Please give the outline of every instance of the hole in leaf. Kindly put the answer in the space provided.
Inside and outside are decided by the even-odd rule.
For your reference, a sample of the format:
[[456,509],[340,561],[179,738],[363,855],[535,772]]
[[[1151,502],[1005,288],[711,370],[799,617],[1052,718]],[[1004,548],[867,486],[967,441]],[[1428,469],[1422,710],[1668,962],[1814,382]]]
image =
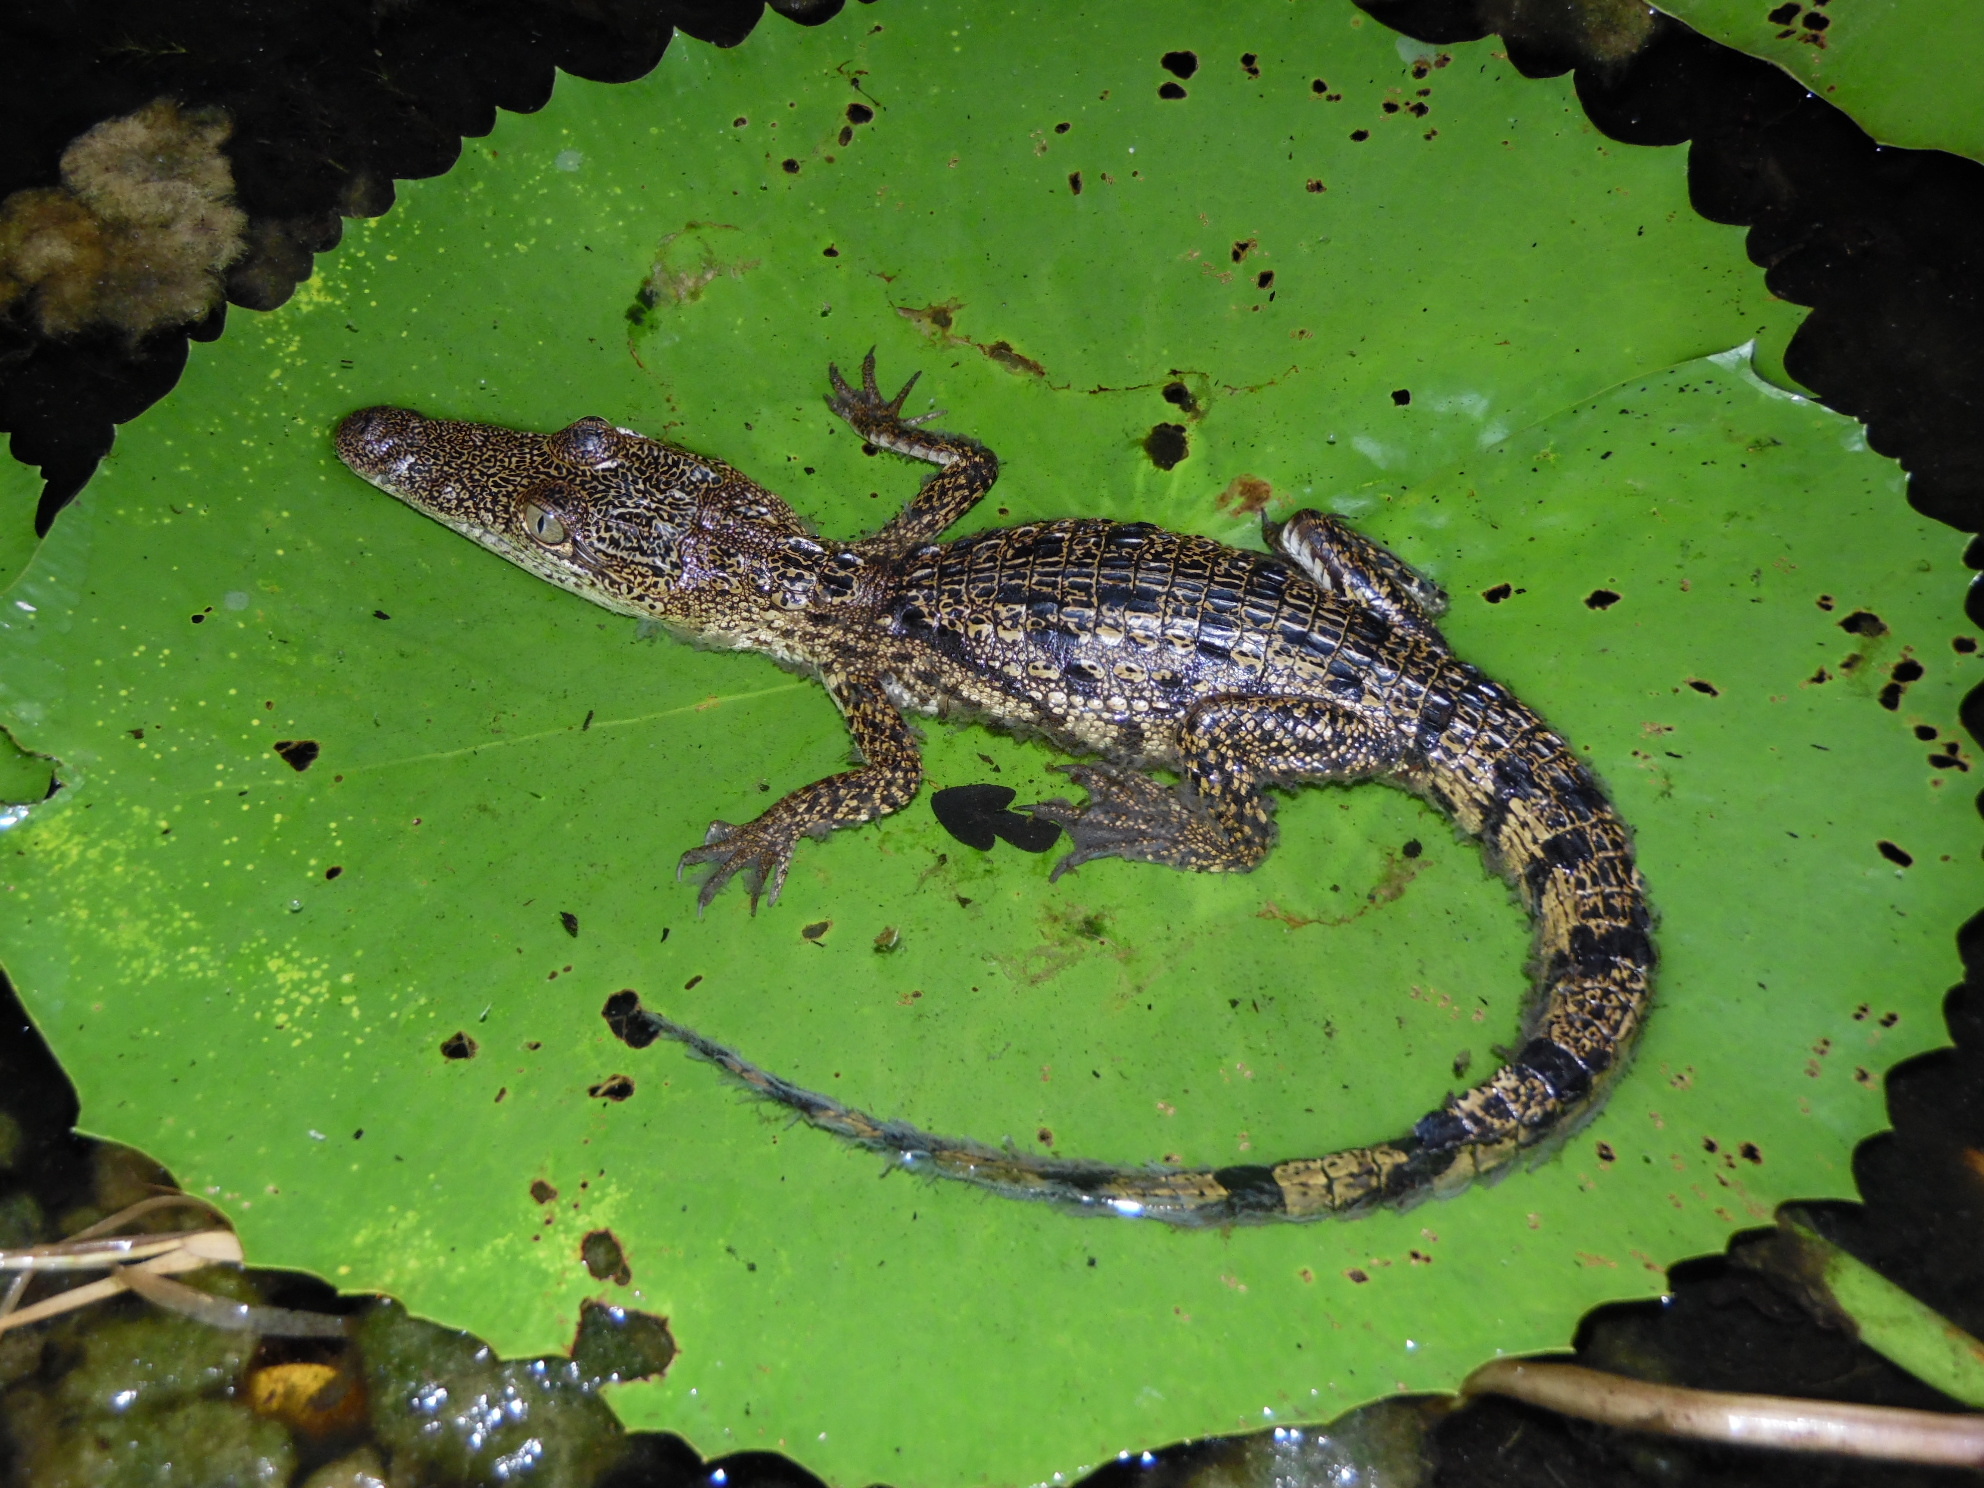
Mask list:
[[611,995],[602,1009],[602,1015],[614,1037],[630,1048],[639,1049],[649,1046],[661,1036],[659,1022],[642,1008],[638,994],[632,989],[624,989]]
[[631,1078],[622,1074],[615,1074],[598,1083],[588,1087],[588,1096],[595,1098],[617,1102],[621,1102],[631,1097],[635,1090],[635,1085]]
[[1838,622],[1841,628],[1852,634],[1871,637],[1878,637],[1888,633],[1888,628],[1877,614],[1866,610],[1856,610]]
[[631,1271],[617,1237],[610,1230],[600,1229],[587,1233],[580,1242],[580,1259],[593,1279],[602,1281],[609,1280],[624,1287],[631,1281]]
[[1172,423],[1160,423],[1153,427],[1142,442],[1143,451],[1158,469],[1169,471],[1188,457],[1189,449],[1186,430],[1183,425]]

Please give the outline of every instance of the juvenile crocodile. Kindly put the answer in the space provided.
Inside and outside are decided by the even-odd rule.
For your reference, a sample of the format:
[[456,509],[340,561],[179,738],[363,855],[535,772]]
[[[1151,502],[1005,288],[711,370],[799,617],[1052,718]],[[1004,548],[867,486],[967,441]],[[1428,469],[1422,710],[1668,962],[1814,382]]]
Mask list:
[[[698,911],[734,876],[775,903],[797,839],[867,822],[908,805],[921,785],[920,751],[906,711],[1043,735],[1090,761],[1059,767],[1089,794],[1082,807],[1057,799],[1029,809],[1066,829],[1074,845],[1054,874],[1107,855],[1197,871],[1248,872],[1276,840],[1269,787],[1378,778],[1424,796],[1476,838],[1533,916],[1535,985],[1517,1054],[1394,1140],[1276,1164],[1176,1170],[1050,1159],[923,1133],[794,1086],[672,1022],[659,1028],[816,1125],[917,1169],[1087,1210],[1195,1224],[1343,1215],[1449,1193],[1551,1147],[1598,1108],[1625,1063],[1648,1008],[1654,959],[1649,912],[1627,829],[1571,748],[1508,691],[1453,656],[1434,624],[1445,595],[1388,552],[1327,514],[1306,510],[1264,530],[1270,552],[1252,552],[1145,524],[1078,519],[1038,522],[938,541],[995,483],[997,458],[974,440],[924,429],[877,389],[872,352],[857,390],[831,368],[831,408],[871,445],[939,466],[904,510],[859,542],[816,539],[786,503],[729,467],[589,416],[547,436],[375,407],[351,414],[336,432],[337,453],[355,473],[520,566],[615,612],[655,619],[701,645],[761,652],[821,680],[845,717],[860,764],[794,791],[742,826],[718,820],[680,866],[706,865]],[[1144,772],[1175,771],[1175,789]]]

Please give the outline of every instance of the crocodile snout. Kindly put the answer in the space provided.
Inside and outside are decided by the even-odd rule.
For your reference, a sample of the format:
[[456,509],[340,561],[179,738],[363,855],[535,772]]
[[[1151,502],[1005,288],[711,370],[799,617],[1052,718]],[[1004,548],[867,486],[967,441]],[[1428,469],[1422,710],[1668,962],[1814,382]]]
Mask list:
[[356,411],[345,418],[336,429],[334,444],[339,458],[356,473],[369,477],[386,474],[411,453],[420,428],[429,421],[410,410],[386,406],[377,406]]

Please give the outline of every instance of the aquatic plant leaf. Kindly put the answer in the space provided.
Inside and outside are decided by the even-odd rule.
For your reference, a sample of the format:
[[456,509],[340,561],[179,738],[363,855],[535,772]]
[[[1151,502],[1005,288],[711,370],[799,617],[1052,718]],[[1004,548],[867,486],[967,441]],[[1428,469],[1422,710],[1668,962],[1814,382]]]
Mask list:
[[36,469],[10,459],[0,459],[0,510],[11,514],[0,526],[0,585],[10,583],[26,565],[39,541],[33,532],[32,514],[42,486]]
[[1816,94],[1843,110],[1881,143],[1917,149],[1947,150],[1984,161],[1984,108],[1980,108],[1976,80],[1984,66],[1984,10],[1966,0],[1870,0],[1836,7],[1818,0],[1665,0],[1657,7],[1723,44],[1780,66]]
[[[1559,1346],[1591,1304],[1658,1291],[1672,1259],[1711,1250],[1789,1195],[1848,1194],[1851,1143],[1881,1121],[1880,1070],[1938,1040],[1955,922],[1976,901],[1975,832],[1954,710],[1975,661],[1956,651],[1957,539],[1915,517],[1853,424],[1756,381],[1732,345],[1781,345],[1797,313],[1768,299],[1739,234],[1688,212],[1682,153],[1615,147],[1586,125],[1566,82],[1525,83],[1483,44],[1442,51],[1399,41],[1345,5],[1222,16],[1175,4],[1007,16],[897,3],[718,50],[680,43],[650,80],[614,89],[570,82],[347,239],[290,304],[199,348],[175,396],[140,419],[4,598],[0,726],[60,763],[66,787],[1,839],[0,944],[24,999],[79,1086],[89,1129],[143,1146],[236,1217],[252,1258],[391,1293],[518,1356],[564,1345],[593,1296],[665,1317],[681,1352],[663,1379],[614,1388],[629,1424],[675,1428],[706,1452],[779,1447],[835,1482],[1032,1481],[1179,1437],[1331,1415],[1387,1390],[1449,1387],[1491,1353]],[[1256,875],[1211,881],[1105,861],[1050,885],[1052,856],[963,846],[921,800],[893,820],[803,847],[780,905],[753,918],[734,892],[699,920],[672,866],[715,816],[734,820],[846,760],[846,735],[820,690],[758,658],[691,651],[547,587],[355,481],[330,455],[329,428],[369,402],[549,429],[594,412],[733,461],[835,533],[873,528],[915,488],[916,468],[863,449],[824,409],[824,365],[869,347],[1005,460],[1003,481],[966,526],[1073,513],[1143,518],[1252,543],[1260,510],[1343,509],[1454,591],[1451,639],[1587,749],[1639,834],[1666,956],[1648,1043],[1606,1114],[1552,1163],[1452,1203],[1345,1225],[1186,1233],[1075,1218],[908,1179],[749,1103],[672,1045],[624,1043],[603,1012],[625,992],[799,1080],[937,1130],[1122,1161],[1261,1162],[1397,1132],[1515,1036],[1528,931],[1505,890],[1432,811],[1381,787],[1305,792],[1282,807],[1283,846]],[[928,788],[997,783],[1032,801],[1066,788],[1040,746],[932,726]]]

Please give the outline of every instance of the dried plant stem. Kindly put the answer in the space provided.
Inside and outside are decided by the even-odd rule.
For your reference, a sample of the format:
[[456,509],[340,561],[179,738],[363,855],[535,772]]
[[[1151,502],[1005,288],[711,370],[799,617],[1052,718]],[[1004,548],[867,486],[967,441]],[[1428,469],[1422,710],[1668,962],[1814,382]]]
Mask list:
[[1462,1397],[1490,1393],[1508,1396],[1556,1412],[1627,1429],[1722,1443],[1952,1466],[1984,1467],[1984,1416],[1701,1390],[1649,1383],[1573,1365],[1506,1359],[1493,1361],[1474,1372],[1462,1385]]

